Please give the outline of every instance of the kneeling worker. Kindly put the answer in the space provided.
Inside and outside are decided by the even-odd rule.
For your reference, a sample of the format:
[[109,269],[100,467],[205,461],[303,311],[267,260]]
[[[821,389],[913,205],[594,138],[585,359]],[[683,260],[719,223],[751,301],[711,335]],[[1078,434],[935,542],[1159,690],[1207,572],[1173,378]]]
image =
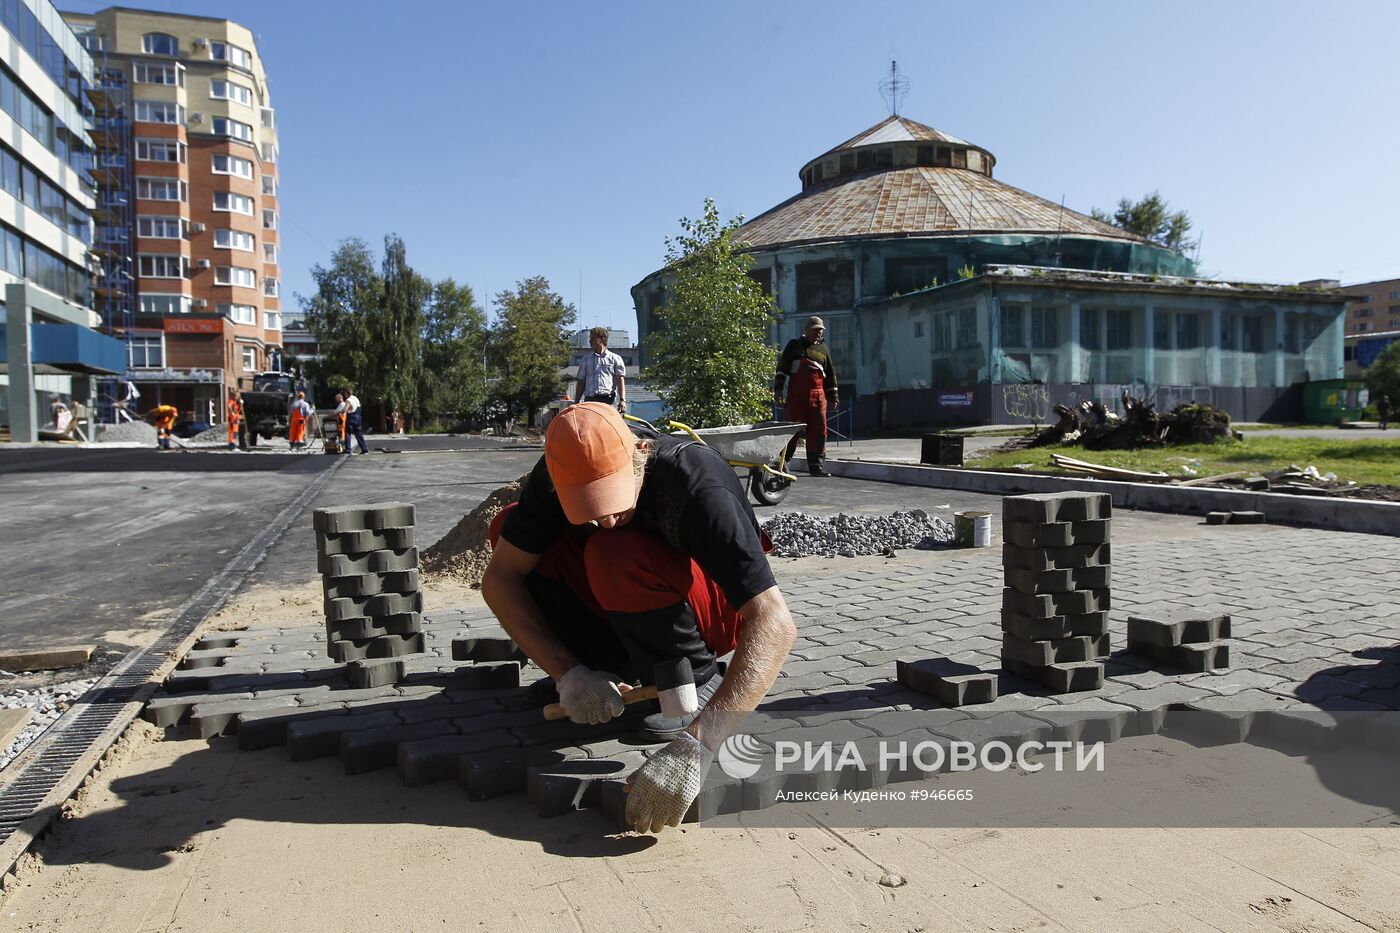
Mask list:
[[[657,832],[679,822],[699,792],[715,751],[747,712],[754,710],[773,684],[796,637],[795,627],[769,566],[760,529],[732,468],[712,448],[629,425],[611,405],[587,402],[569,407],[552,421],[545,437],[545,453],[522,488],[520,501],[492,523],[499,536],[482,583],[483,597],[511,637],[557,684],[559,701],[576,724],[603,723],[622,714],[628,682],[654,683],[654,665],[683,658],[690,662],[700,713],[676,718],[657,713],[645,719],[643,735],[674,738],[630,778],[626,820],[637,830]],[[716,657],[735,652],[723,677]]]

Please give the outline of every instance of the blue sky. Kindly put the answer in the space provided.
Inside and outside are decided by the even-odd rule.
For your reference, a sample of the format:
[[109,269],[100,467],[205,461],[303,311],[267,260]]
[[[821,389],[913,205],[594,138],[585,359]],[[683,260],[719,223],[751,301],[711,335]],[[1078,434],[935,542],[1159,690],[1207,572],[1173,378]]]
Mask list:
[[[894,57],[911,83],[901,113],[992,150],[998,179],[1083,212],[1156,189],[1195,219],[1204,273],[1279,283],[1327,276],[1353,282],[1400,276],[1400,127],[1393,45],[1400,32],[1400,4],[1379,2],[957,3],[705,2],[473,3],[420,0],[326,3],[307,0],[168,0],[131,6],[236,19],[256,32],[280,119],[284,296],[312,290],[310,271],[344,236],[359,235],[377,246],[388,231],[404,237],[411,265],[433,278],[451,276],[491,295],[531,275],[544,275],[566,299],[581,306],[580,323],[636,329],[629,288],[661,264],[665,239],[711,195],[725,215],[756,215],[796,193],[801,164],[888,115],[877,86]],[[93,12],[109,4],[70,0],[60,8]]]

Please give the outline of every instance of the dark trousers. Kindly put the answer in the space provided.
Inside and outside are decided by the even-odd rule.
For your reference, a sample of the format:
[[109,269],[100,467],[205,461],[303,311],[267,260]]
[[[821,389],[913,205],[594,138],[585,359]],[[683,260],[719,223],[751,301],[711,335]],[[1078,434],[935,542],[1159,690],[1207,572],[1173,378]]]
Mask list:
[[366,442],[362,432],[362,417],[361,410],[348,413],[346,424],[346,441],[343,452],[348,454],[352,451],[348,440],[352,437],[357,441],[361,454],[367,454],[368,450]]
[[589,395],[584,397],[582,401],[589,402],[599,402],[611,406],[615,405],[616,393],[607,393],[603,394]]

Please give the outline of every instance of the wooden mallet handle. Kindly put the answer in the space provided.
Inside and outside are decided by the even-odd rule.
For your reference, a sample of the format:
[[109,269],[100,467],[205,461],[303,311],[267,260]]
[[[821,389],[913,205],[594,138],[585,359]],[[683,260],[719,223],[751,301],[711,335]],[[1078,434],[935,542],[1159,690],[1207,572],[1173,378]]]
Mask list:
[[[625,703],[629,704],[657,698],[658,694],[656,685],[633,688],[621,694]],[[545,706],[543,711],[545,720],[558,720],[567,718],[568,714],[565,708],[559,703],[552,703]]]

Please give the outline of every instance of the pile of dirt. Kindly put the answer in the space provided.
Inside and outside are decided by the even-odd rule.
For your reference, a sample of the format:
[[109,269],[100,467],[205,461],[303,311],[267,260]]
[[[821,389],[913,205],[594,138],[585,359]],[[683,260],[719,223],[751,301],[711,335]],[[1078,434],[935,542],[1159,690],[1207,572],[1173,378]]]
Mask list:
[[154,447],[157,439],[156,429],[150,424],[143,421],[134,421],[113,425],[104,425],[95,440],[106,443],[133,443],[148,444]]
[[227,443],[227,426],[223,424],[216,424],[188,439],[186,443],[192,446],[201,446]]
[[475,588],[479,586],[491,553],[488,535],[490,523],[506,506],[519,500],[520,490],[528,474],[498,488],[470,513],[465,516],[444,536],[421,554],[420,571],[428,578],[439,576],[451,577]]
[[1031,441],[1030,446],[1076,446],[1091,450],[1161,447],[1171,444],[1206,444],[1243,437],[1231,429],[1230,414],[1209,405],[1192,403],[1180,405],[1164,415],[1156,412],[1154,403],[1134,397],[1125,392],[1121,398],[1124,415],[1120,416],[1098,401],[1084,401],[1072,407],[1061,404],[1054,407],[1058,422],[1045,428]]

